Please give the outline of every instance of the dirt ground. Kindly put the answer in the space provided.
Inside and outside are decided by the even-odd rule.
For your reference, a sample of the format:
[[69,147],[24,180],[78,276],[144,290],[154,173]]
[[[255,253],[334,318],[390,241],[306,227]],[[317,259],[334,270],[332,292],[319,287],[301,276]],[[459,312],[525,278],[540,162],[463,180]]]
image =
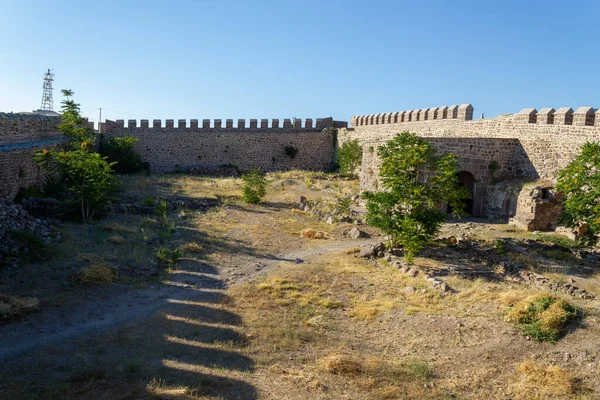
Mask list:
[[[300,195],[330,211],[340,199],[357,194],[359,183],[316,174],[294,172],[269,175],[268,195],[262,205],[248,205],[240,202],[241,181],[231,178],[214,179],[175,175],[124,178],[126,193],[149,198],[207,199],[219,201],[206,210],[179,208],[168,213],[175,229],[169,242],[184,249],[183,257],[158,275],[121,275],[116,283],[98,286],[75,285],[71,277],[86,264],[86,254],[93,253],[113,265],[144,268],[155,263],[155,237],[160,233],[153,215],[113,215],[91,226],[65,225],[62,244],[43,260],[31,261],[17,270],[0,271],[0,293],[39,298],[40,309],[15,321],[0,321],[0,399],[330,399],[473,398],[518,399],[523,398],[600,399],[600,301],[560,295],[586,312],[555,345],[526,339],[503,315],[509,300],[524,298],[542,290],[490,276],[444,274],[442,278],[454,291],[445,294],[431,287],[423,277],[404,274],[384,260],[358,258],[356,248],[383,240],[375,228],[349,223],[325,223],[310,212],[297,210]],[[600,268],[548,252],[530,255],[546,276],[557,281],[571,281],[600,298]],[[441,235],[490,241],[530,239],[534,236],[508,225],[471,219],[446,223]],[[446,258],[419,257],[414,264],[422,268],[483,268],[477,260],[455,256],[448,250]],[[343,233],[356,225],[372,237],[350,240]],[[299,233],[308,228],[325,233],[325,239],[307,239]],[[357,219],[363,219],[362,208],[354,204]],[[122,240],[115,240],[115,225]]]

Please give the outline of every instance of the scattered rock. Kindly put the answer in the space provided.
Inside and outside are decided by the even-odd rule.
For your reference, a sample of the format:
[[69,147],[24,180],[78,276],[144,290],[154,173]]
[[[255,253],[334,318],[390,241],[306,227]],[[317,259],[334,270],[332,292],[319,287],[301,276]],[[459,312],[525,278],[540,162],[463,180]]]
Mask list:
[[416,290],[416,288],[412,286],[406,286],[401,292],[405,294],[410,294],[415,292]]
[[367,238],[371,236],[367,233],[355,227],[353,227],[346,233],[346,237],[352,239]]
[[[59,242],[61,238],[59,230],[59,222],[51,219],[42,217],[36,218],[30,214],[21,204],[17,204],[11,201],[0,199],[0,267],[5,266],[16,267],[20,261],[18,257],[24,255],[40,250],[29,246],[39,246]],[[39,204],[54,204],[53,201],[42,201]],[[37,201],[31,201],[30,204],[38,204]]]
[[362,257],[366,258],[369,257],[373,257],[375,252],[375,246],[373,245],[366,245],[362,247],[359,254],[361,258]]

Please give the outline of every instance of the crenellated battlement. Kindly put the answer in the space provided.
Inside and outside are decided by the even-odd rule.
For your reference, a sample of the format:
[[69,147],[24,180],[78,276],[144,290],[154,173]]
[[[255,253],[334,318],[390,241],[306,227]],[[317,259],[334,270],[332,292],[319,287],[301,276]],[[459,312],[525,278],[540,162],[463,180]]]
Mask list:
[[140,120],[139,126],[137,120],[128,120],[126,125],[124,120],[118,120],[114,121],[106,120],[102,127],[103,132],[108,133],[114,133],[118,131],[129,130],[138,132],[151,131],[163,132],[168,131],[198,132],[217,131],[269,131],[273,130],[306,131],[319,131],[328,127],[345,128],[349,125],[344,121],[336,121],[329,117],[327,118],[317,118],[314,124],[312,117],[305,120],[296,118],[294,119],[284,119],[281,125],[279,119],[272,119],[269,127],[269,119],[261,119],[260,124],[258,119],[250,119],[248,125],[245,119],[238,119],[234,127],[234,119],[226,119],[223,126],[223,120],[219,119],[212,120],[208,119],[203,119],[200,124],[198,119],[191,119],[188,125],[188,121],[184,119],[178,119],[176,127],[174,119],[168,119],[163,122],[157,119],[153,120],[151,127],[148,119]]
[[600,127],[600,110],[595,111],[593,107],[580,107],[575,110],[569,107],[564,107],[557,110],[553,108],[544,108],[538,111],[534,108],[527,108],[522,110],[514,116],[514,122],[519,123],[546,125],[564,125],[581,126]]
[[405,111],[357,116],[351,117],[351,126],[355,127],[360,126],[372,125],[391,124],[422,121],[443,120],[451,119],[465,121],[469,121],[473,119],[473,106],[470,104],[464,104],[459,106],[457,105],[419,109]]
[[38,134],[44,132],[56,132],[61,121],[61,116],[48,116],[36,114],[22,113],[6,113],[0,112],[0,135],[4,135],[13,134],[17,135],[26,134]]

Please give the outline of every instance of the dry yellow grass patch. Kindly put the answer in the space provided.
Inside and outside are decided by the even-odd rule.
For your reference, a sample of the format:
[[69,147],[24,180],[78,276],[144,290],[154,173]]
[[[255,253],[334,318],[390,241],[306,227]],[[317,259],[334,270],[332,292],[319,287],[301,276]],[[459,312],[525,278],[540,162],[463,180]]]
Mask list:
[[78,255],[79,260],[86,262],[87,266],[83,268],[73,277],[73,281],[77,284],[86,285],[98,285],[114,283],[117,278],[117,272],[114,266],[109,263],[101,256],[91,253],[82,253]]
[[125,243],[126,243],[126,239],[123,237],[119,235],[110,235],[107,240],[111,243],[117,245],[121,245]]
[[514,393],[518,398],[529,399],[563,398],[573,394],[576,390],[574,378],[570,373],[555,365],[544,366],[536,363],[530,360],[525,360],[517,367],[518,377],[518,381],[511,386]]
[[183,251],[189,253],[201,253],[203,249],[203,247],[199,244],[195,242],[188,242],[183,245]]
[[350,356],[346,355],[337,354],[335,355],[331,355],[322,359],[318,363],[320,369],[326,372],[334,374],[356,374],[364,371],[364,367],[362,363],[358,360]]
[[103,230],[107,232],[122,233],[133,233],[137,230],[131,227],[128,227],[119,223],[113,222],[115,223],[110,223],[102,227]]
[[39,308],[39,300],[36,298],[28,298],[11,296],[4,294],[0,294],[0,319],[9,319],[18,318],[31,312]]

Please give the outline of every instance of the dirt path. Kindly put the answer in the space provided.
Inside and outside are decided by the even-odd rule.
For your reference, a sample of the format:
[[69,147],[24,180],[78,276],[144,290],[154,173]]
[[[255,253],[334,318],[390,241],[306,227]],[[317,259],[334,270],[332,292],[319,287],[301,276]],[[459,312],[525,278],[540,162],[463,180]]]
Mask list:
[[170,273],[166,281],[140,289],[127,285],[111,285],[79,299],[76,304],[61,305],[32,315],[21,321],[0,326],[0,360],[4,360],[27,352],[39,347],[60,344],[67,340],[90,334],[97,334],[103,330],[150,316],[172,303],[181,300],[189,300],[209,302],[217,302],[224,296],[223,291],[227,285],[247,280],[266,274],[281,262],[304,263],[326,252],[340,250],[377,241],[376,239],[360,240],[328,240],[319,245],[283,254],[262,256],[244,256],[238,267],[223,267],[194,260],[181,260],[179,270]]

